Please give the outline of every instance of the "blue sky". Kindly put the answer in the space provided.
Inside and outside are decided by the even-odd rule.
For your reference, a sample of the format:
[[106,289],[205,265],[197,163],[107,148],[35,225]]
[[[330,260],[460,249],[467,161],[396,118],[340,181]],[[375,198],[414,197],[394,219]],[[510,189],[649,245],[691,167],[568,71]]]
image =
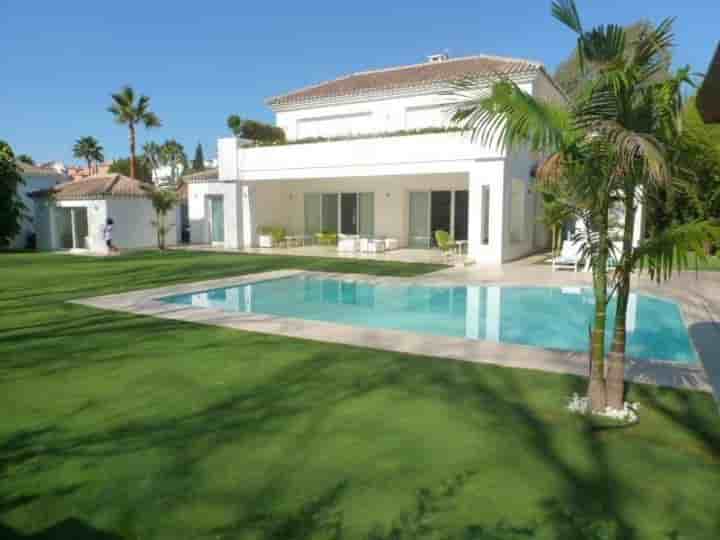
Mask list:
[[[152,98],[152,106],[163,122],[163,128],[140,132],[140,141],[177,138],[191,156],[197,143],[202,142],[207,157],[215,155],[217,138],[226,135],[225,119],[229,113],[270,121],[273,114],[263,105],[266,97],[354,71],[422,61],[427,54],[447,50],[453,56],[483,53],[538,59],[552,69],[569,54],[574,42],[572,34],[550,17],[550,0],[530,0],[427,2],[396,0],[285,2],[175,2],[126,0],[120,4],[94,1],[0,1],[0,139],[9,140],[17,153],[29,153],[38,161],[57,159],[72,162],[71,144],[82,135],[98,137],[108,158],[127,155],[127,131],[106,112],[111,92],[128,83]],[[578,0],[585,27],[599,23],[628,24],[644,17],[656,23],[666,16],[677,16],[675,65],[690,64],[695,71],[705,71],[719,38],[720,2],[716,0]]]

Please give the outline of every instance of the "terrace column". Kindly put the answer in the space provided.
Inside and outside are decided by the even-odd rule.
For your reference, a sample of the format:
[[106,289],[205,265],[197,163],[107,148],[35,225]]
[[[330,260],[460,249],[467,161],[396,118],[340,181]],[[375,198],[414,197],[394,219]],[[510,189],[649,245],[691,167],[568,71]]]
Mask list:
[[256,236],[257,219],[256,214],[257,210],[256,205],[256,187],[252,182],[245,184],[241,184],[239,188],[239,192],[241,212],[241,248],[248,248],[256,245]]
[[504,160],[477,162],[473,165],[468,174],[469,203],[468,214],[468,255],[479,264],[498,264],[502,262],[505,214],[504,193],[504,183],[505,171]]

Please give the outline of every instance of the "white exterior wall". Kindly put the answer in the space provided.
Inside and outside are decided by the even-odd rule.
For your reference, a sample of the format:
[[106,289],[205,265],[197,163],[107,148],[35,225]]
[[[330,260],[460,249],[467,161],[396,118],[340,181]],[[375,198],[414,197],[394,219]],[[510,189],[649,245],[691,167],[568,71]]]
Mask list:
[[28,194],[35,191],[44,190],[48,189],[65,179],[59,176],[35,176],[22,174],[25,183],[19,186],[18,193],[22,202],[26,206],[25,216],[21,224],[21,230],[15,238],[10,244],[10,248],[21,249],[26,247],[28,237],[31,233],[36,232],[36,227],[35,204]]
[[[254,246],[257,226],[283,226],[290,234],[304,232],[304,193],[375,192],[375,234],[396,237],[403,246],[407,243],[409,191],[469,189],[469,255],[480,263],[499,263],[528,254],[546,242],[546,232],[537,224],[538,206],[531,184],[530,173],[534,160],[527,152],[507,157],[502,149],[482,145],[465,134],[454,132],[420,135],[367,138],[320,143],[258,147],[245,147],[234,137],[218,140],[219,182],[190,185],[191,242],[208,243],[208,229],[206,195],[221,194],[225,197],[225,247]],[[413,91],[386,96],[344,98],[317,104],[275,107],[277,125],[285,129],[288,139],[310,136],[356,135],[445,126],[452,112],[452,97],[433,91]],[[520,179],[526,187],[524,202],[524,235],[520,241],[510,241],[512,178]],[[534,79],[517,80],[524,91],[555,101],[564,99],[544,73],[539,73]],[[490,188],[488,242],[483,245],[481,236],[482,186]]]
[[[153,248],[157,246],[156,228],[151,224],[155,219],[155,212],[149,199],[135,198],[111,198],[103,200],[62,200],[53,202],[46,199],[35,200],[35,207],[38,218],[38,250],[61,250],[59,232],[56,228],[55,216],[56,208],[87,208],[88,234],[85,241],[85,249],[97,253],[107,253],[107,248],[103,233],[108,216],[114,220],[113,231],[113,243],[121,249]],[[166,235],[166,245],[173,245],[177,243],[177,236],[174,228]],[[167,214],[166,223],[174,227],[176,222],[176,212],[172,211]]]
[[208,183],[189,183],[188,188],[188,206],[190,226],[190,242],[196,244],[205,244],[210,242],[210,228],[208,196],[222,196],[225,223],[224,230],[224,246],[228,248],[236,248],[240,246],[243,233],[241,220],[240,185],[236,182],[210,182]]
[[[151,223],[156,220],[156,214],[151,201],[144,198],[111,198],[106,200],[107,208],[107,217],[112,218],[114,222],[113,229],[113,243],[121,249],[131,249],[151,247],[157,247],[157,234],[156,229]],[[176,213],[173,209],[166,215],[166,226],[172,227],[166,236],[165,242],[168,246],[177,244],[177,234],[175,230],[176,222]],[[102,232],[103,222],[100,226],[100,239],[102,239]]]
[[311,137],[329,137],[366,134],[418,129],[429,127],[446,127],[452,114],[452,95],[439,95],[435,92],[423,95],[401,96],[370,100],[366,98],[362,102],[319,105],[290,110],[278,110],[276,116],[276,124],[284,129],[289,140]]

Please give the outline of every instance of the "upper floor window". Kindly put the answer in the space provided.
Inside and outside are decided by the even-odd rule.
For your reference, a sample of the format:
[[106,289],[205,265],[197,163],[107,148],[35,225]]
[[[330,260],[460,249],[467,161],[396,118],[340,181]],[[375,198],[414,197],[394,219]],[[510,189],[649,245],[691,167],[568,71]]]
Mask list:
[[405,129],[410,130],[421,129],[431,127],[448,127],[453,113],[451,106],[447,104],[422,106],[412,107],[408,107],[405,112]]
[[297,138],[301,139],[317,137],[334,137],[356,135],[370,133],[372,130],[371,122],[372,116],[370,112],[360,112],[362,113],[316,117],[304,118],[297,120]]

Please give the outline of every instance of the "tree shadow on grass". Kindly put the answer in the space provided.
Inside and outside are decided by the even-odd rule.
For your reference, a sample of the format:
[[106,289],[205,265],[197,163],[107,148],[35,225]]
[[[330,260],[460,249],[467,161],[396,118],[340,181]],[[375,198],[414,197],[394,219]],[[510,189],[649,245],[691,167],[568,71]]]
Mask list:
[[121,536],[102,531],[93,527],[79,519],[73,518],[68,518],[44,530],[37,533],[28,535],[22,534],[11,528],[0,523],[0,537],[4,540],[123,540]]
[[[448,405],[447,409],[468,415],[462,420],[479,433],[487,429],[513,429],[510,444],[521,445],[559,482],[542,503],[542,523],[519,523],[514,515],[494,524],[459,524],[451,531],[423,525],[433,522],[428,512],[442,512],[436,491],[453,497],[475,473],[467,473],[449,486],[419,492],[416,507],[403,512],[389,529],[379,526],[367,531],[370,538],[418,538],[441,533],[446,538],[533,538],[542,531],[552,531],[550,538],[599,538],[632,540],[640,535],[628,514],[624,503],[642,498],[637,479],[634,483],[612,464],[607,432],[598,432],[593,424],[562,411],[565,396],[584,389],[583,379],[539,374],[532,380],[526,371],[442,361],[347,348],[341,361],[348,371],[338,370],[338,348],[332,347],[280,366],[258,383],[231,393],[199,409],[162,418],[144,417],[117,426],[78,435],[54,427],[21,434],[9,442],[10,454],[44,467],[72,458],[95,459],[128,455],[153,449],[167,455],[168,466],[157,472],[158,476],[191,478],[205,452],[191,448],[200,441],[208,449],[286,433],[290,426],[301,426],[286,453],[303,455],[308,452],[326,418],[342,405],[380,390]],[[344,494],[354,487],[344,479],[290,513],[279,513],[275,506],[285,493],[287,476],[293,468],[280,454],[264,477],[264,487],[248,498],[237,498],[237,521],[215,530],[222,539],[244,530],[258,531],[266,539],[328,537],[338,539],[343,533],[341,509]],[[717,447],[717,431],[689,397],[684,409],[658,398],[659,390],[639,386],[634,389],[648,404],[680,424],[709,448]],[[571,424],[580,443],[576,449],[583,452],[588,461],[579,463],[558,438],[558,423]],[[553,405],[539,409],[536,383],[542,386],[542,377],[563,382],[551,386]],[[136,494],[132,504],[137,509],[153,502],[142,498],[157,494]],[[277,339],[258,336],[257,344]],[[558,409],[558,416],[547,417],[548,410]],[[482,412],[482,420],[475,420],[472,411]],[[177,484],[169,483],[167,489],[177,489]],[[355,368],[365,362],[372,366]],[[127,519],[134,520],[130,510]]]

